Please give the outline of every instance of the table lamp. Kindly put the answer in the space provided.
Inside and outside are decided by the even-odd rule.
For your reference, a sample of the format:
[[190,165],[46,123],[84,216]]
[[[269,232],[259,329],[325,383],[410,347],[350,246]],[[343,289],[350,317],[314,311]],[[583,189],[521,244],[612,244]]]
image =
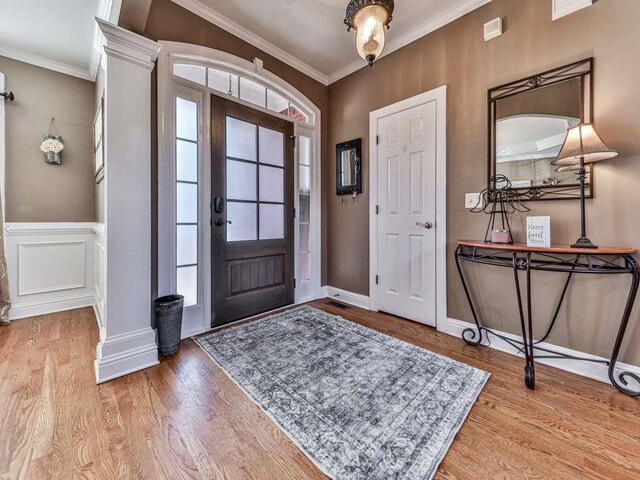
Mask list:
[[557,157],[551,164],[558,166],[558,171],[577,169],[577,175],[580,185],[581,215],[581,235],[572,248],[597,248],[586,235],[585,204],[585,197],[586,163],[591,163],[616,157],[618,153],[607,146],[597,134],[592,124],[580,124],[567,130],[565,141]]

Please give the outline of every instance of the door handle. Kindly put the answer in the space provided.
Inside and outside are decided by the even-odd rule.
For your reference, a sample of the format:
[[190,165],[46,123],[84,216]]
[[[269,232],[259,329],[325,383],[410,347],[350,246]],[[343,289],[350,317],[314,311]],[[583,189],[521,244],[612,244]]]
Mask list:
[[[224,225],[225,222],[221,219],[217,219],[215,222],[215,225],[219,227],[223,225]],[[232,221],[228,220],[227,219],[226,223],[231,224],[232,224]]]
[[416,221],[416,226],[421,227],[427,229],[432,229],[433,227],[433,223],[428,221],[423,223],[417,222]]

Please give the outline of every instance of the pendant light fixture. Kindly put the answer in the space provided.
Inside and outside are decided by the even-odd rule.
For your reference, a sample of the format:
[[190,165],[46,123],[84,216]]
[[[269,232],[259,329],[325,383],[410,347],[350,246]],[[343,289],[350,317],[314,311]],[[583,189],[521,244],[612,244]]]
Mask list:
[[346,10],[346,14],[344,22],[348,27],[349,32],[352,28],[356,30],[356,47],[359,55],[372,66],[374,62],[381,54],[385,46],[386,34],[385,30],[389,28],[394,8],[394,0],[350,0]]

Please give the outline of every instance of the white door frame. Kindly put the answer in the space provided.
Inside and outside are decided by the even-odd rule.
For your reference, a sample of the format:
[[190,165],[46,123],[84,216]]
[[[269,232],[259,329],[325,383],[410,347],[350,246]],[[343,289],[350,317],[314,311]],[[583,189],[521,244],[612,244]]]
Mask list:
[[[209,136],[210,128],[210,93],[280,118],[289,118],[174,75],[171,70],[173,62],[220,68],[251,79],[293,100],[302,107],[308,109],[306,113],[313,116],[313,124],[294,122],[294,136],[303,135],[311,137],[313,141],[312,159],[311,224],[312,278],[303,286],[301,279],[297,279],[295,303],[300,303],[324,297],[321,285],[321,136],[321,111],[313,102],[291,85],[265,69],[258,68],[259,62],[251,62],[225,52],[201,46],[177,42],[159,41],[162,48],[157,61],[158,95],[158,296],[176,291],[175,268],[175,236],[174,232],[175,198],[175,167],[173,145],[173,94],[176,87],[188,89],[202,94],[200,126],[204,148],[199,178],[200,205],[208,205],[210,200],[211,165]],[[203,288],[198,305],[187,307],[195,312],[184,312],[182,338],[185,338],[211,330],[211,241],[210,208],[202,208],[201,225],[200,245],[205,247],[199,259],[199,287]],[[298,155],[299,150],[296,145],[295,185],[296,197],[296,208],[299,213],[298,178],[299,174]],[[299,269],[298,218],[295,224],[296,249],[295,259],[296,277]]]
[[447,295],[446,250],[447,246],[446,235],[446,100],[447,85],[435,89],[370,112],[369,138],[370,144],[369,148],[370,206],[370,231],[369,235],[370,243],[370,310],[378,312],[378,286],[376,282],[376,276],[378,272],[378,217],[376,211],[378,203],[378,151],[377,140],[379,119],[431,102],[436,101],[436,217],[434,222],[436,234],[436,330],[446,332],[447,326]]

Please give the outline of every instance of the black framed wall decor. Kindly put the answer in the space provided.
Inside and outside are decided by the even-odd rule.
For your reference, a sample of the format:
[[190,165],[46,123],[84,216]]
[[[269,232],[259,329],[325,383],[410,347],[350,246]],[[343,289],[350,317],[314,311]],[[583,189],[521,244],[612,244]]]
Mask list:
[[337,144],[336,149],[336,191],[337,195],[347,195],[358,194],[362,192],[362,179],[361,158],[362,140],[359,138],[350,141]]

